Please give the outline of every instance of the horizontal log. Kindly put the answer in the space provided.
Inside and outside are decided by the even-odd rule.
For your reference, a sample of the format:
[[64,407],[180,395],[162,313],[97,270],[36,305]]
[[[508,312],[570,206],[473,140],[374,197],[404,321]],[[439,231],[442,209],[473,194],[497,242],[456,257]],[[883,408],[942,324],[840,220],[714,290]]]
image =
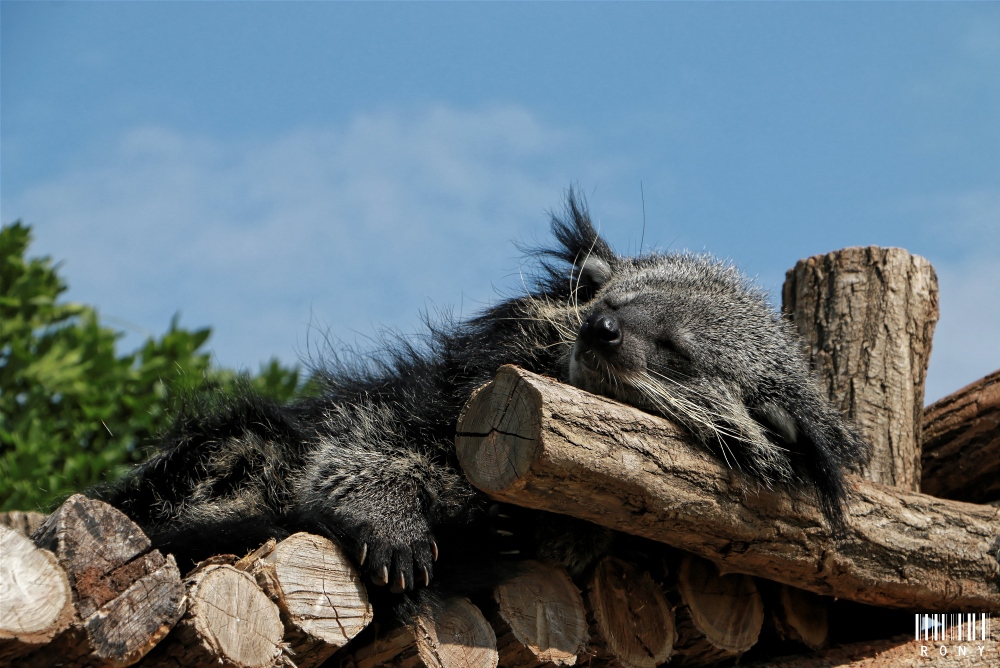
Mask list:
[[1000,500],[1000,369],[936,402],[923,412],[922,477],[921,492],[938,497],[980,503]]
[[971,612],[1000,610],[1000,508],[943,500],[850,477],[846,529],[842,535],[833,534],[811,490],[763,490],[740,474],[727,468],[670,421],[506,365],[494,380],[473,393],[458,421],[457,455],[471,482],[496,500],[572,516],[678,547],[714,561],[722,572],[743,572],[815,592],[884,607]]

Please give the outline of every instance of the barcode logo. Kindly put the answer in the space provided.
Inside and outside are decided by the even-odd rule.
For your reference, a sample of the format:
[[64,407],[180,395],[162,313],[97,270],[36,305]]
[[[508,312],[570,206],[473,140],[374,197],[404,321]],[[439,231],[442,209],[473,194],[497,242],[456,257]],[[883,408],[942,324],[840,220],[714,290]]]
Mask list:
[[991,638],[990,613],[956,613],[952,614],[915,614],[915,640],[947,642],[964,642],[985,641]]

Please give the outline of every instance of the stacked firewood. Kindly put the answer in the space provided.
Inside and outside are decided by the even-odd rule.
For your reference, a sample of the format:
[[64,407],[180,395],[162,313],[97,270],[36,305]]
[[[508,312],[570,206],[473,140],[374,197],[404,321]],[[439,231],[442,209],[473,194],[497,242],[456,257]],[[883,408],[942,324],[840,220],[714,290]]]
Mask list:
[[950,666],[1000,665],[996,635],[968,654],[940,652],[943,641],[901,636],[830,647],[833,601],[838,598],[891,611],[942,613],[1000,612],[1000,508],[990,503],[1000,498],[1000,370],[922,411],[923,385],[937,310],[936,282],[929,264],[898,249],[850,249],[801,261],[789,274],[783,297],[833,400],[857,422],[877,451],[866,475],[850,478],[846,531],[833,533],[810,491],[760,490],[706,452],[669,421],[510,366],[472,396],[458,422],[457,453],[470,481],[498,502],[578,517],[633,537],[616,542],[644,548],[612,551],[578,579],[550,563],[529,562],[482,601],[457,598],[418,611],[409,625],[375,625],[365,585],[337,544],[302,532],[244,555],[219,555],[182,576],[171,555],[162,555],[126,516],[100,502],[74,495],[50,516],[10,512],[0,526],[0,666],[199,666],[471,667],[723,665],[760,660],[790,668],[923,665]]

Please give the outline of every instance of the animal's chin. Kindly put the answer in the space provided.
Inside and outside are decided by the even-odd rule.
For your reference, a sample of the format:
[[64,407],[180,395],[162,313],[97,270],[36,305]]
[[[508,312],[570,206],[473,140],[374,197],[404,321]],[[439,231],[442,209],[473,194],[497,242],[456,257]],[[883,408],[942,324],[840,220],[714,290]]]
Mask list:
[[579,388],[595,394],[599,394],[613,398],[618,399],[618,390],[622,385],[610,377],[614,372],[610,364],[594,350],[577,346],[571,354],[569,369],[569,379],[571,384]]

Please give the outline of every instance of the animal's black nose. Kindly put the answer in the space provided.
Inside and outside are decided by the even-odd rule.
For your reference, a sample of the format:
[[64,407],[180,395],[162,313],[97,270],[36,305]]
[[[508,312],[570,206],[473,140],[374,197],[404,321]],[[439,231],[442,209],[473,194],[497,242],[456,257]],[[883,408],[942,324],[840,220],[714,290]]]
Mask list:
[[622,336],[618,319],[611,315],[594,313],[586,318],[579,331],[579,338],[593,345],[612,347],[620,345],[622,341]]

